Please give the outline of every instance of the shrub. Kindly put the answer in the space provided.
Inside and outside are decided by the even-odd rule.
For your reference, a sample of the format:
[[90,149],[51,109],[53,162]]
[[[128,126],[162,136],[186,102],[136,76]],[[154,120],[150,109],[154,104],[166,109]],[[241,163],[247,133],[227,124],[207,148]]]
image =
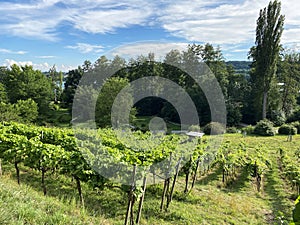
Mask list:
[[293,125],[289,124],[284,124],[279,128],[278,133],[281,134],[289,135],[293,135],[297,134],[297,127],[296,129]]
[[24,100],[18,100],[17,103],[13,104],[8,103],[0,102],[0,121],[15,121],[25,123],[35,122],[38,116],[38,108],[37,103],[33,100],[29,98],[30,99]]
[[246,132],[246,134],[253,134],[254,133],[254,129],[255,127],[251,125],[248,126],[243,128],[242,127],[242,132]]
[[198,125],[193,125],[189,127],[188,131],[199,132],[200,132],[200,126]]
[[229,127],[226,129],[226,133],[237,133],[240,131],[235,127]]
[[300,134],[300,122],[298,121],[296,121],[290,124],[292,125],[297,129],[297,133]]
[[266,120],[262,120],[257,123],[254,129],[254,134],[260,135],[263,136],[274,136],[275,134],[273,123],[268,120],[264,119]]
[[204,126],[203,131],[206,135],[214,135],[223,134],[225,131],[225,126],[220,123],[216,122],[210,122],[210,123]]

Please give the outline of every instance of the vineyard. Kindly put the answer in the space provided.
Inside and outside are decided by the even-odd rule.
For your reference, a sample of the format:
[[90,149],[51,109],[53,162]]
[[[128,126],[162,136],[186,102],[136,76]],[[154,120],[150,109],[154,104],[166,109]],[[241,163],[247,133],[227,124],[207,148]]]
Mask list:
[[[15,178],[18,185],[29,184],[38,192],[61,199],[70,197],[74,199],[75,208],[80,211],[86,208],[86,218],[75,224],[140,224],[249,224],[249,219],[255,224],[288,224],[292,219],[293,202],[300,193],[300,136],[295,136],[292,141],[287,141],[287,136],[263,137],[248,136],[244,137],[240,134],[226,135],[220,147],[212,152],[209,137],[189,141],[186,136],[174,135],[158,136],[152,137],[151,133],[134,132],[131,136],[108,129],[100,129],[96,131],[63,129],[32,126],[15,123],[2,123],[0,130],[0,151],[2,180],[0,186],[3,192],[9,192],[2,183],[6,178],[8,183],[12,183],[11,178]],[[23,215],[24,224],[41,224]],[[53,224],[68,224],[66,216]],[[0,215],[0,224],[6,224],[5,215]]]

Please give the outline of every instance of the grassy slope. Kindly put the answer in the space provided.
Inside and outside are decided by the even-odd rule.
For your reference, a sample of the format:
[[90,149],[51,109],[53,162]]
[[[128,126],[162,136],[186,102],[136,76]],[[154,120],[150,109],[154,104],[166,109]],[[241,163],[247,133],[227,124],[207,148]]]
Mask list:
[[[160,212],[159,208],[162,185],[152,185],[147,188],[141,224],[242,224],[279,224],[277,217],[282,215],[289,220],[293,203],[291,199],[292,193],[289,187],[281,177],[277,162],[277,152],[279,147],[283,145],[292,152],[300,146],[300,136],[296,136],[292,142],[286,142],[286,136],[281,136],[264,138],[250,137],[243,138],[238,135],[226,135],[225,139],[237,143],[243,141],[254,146],[262,142],[268,146],[267,154],[272,158],[273,168],[264,179],[264,187],[262,193],[257,193],[252,179],[242,172],[239,179],[229,187],[223,188],[221,182],[221,172],[217,167],[208,174],[198,178],[194,190],[188,195],[183,195],[184,183],[184,178],[180,177],[179,182],[176,187],[175,194],[168,212]],[[47,175],[48,196],[44,197],[40,187],[40,176],[37,172],[23,168],[21,175],[21,186],[18,186],[15,180],[14,172],[10,165],[4,165],[4,175],[0,179],[0,224],[123,224],[127,200],[125,194],[118,189],[99,191],[91,190],[87,185],[83,185],[85,200],[85,207],[84,211],[78,204],[78,199],[75,184],[68,178],[55,175]]]
[[[132,124],[136,127],[140,129],[141,130],[149,130],[149,126],[150,120],[154,117],[152,116],[139,116],[134,120]],[[171,132],[173,130],[179,130],[181,129],[180,124],[176,124],[168,122],[166,122],[166,127],[168,132]]]

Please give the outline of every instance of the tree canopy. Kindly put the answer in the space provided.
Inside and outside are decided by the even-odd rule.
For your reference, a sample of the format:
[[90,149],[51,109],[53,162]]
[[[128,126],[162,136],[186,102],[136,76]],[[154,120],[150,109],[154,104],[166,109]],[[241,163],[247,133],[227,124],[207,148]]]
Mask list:
[[5,80],[5,84],[8,96],[11,103],[15,103],[19,100],[26,100],[30,98],[35,101],[38,105],[39,111],[42,112],[47,110],[51,99],[53,95],[51,86],[51,82],[42,72],[38,70],[34,70],[32,66],[28,66],[28,65],[20,67],[16,65],[12,65],[10,69],[7,69],[7,76]]
[[265,119],[267,115],[267,109],[268,103],[267,98],[276,74],[279,55],[281,47],[280,41],[282,36],[285,17],[281,13],[281,3],[276,0],[270,2],[268,6],[260,10],[259,16],[257,21],[256,34],[256,39],[255,46],[251,48],[249,55],[253,60],[251,77],[253,86],[254,108],[256,112],[256,120]]

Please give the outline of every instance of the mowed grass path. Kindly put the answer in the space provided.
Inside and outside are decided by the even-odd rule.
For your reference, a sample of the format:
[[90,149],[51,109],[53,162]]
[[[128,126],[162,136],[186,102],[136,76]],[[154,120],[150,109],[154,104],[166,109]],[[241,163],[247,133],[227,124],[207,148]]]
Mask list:
[[[141,224],[210,224],[214,225],[231,224],[243,225],[250,224],[281,224],[279,219],[290,220],[293,206],[293,199],[294,195],[289,184],[285,182],[279,169],[277,160],[279,147],[284,147],[292,155],[294,151],[300,147],[300,136],[295,136],[292,142],[286,142],[286,136],[266,137],[260,137],[248,136],[244,138],[239,134],[229,135],[224,135],[224,141],[230,141],[233,145],[242,142],[253,148],[261,144],[266,146],[266,152],[272,163],[272,169],[268,171],[263,179],[263,190],[258,194],[253,180],[245,171],[241,171],[237,180],[227,187],[223,187],[221,170],[217,167],[212,169],[209,173],[198,177],[194,189],[188,194],[184,194],[184,177],[180,177],[176,185],[173,200],[167,212],[159,210],[162,191],[162,184],[152,185],[147,187],[141,222]],[[48,196],[43,196],[40,181],[40,173],[23,167],[21,175],[21,186],[17,184],[12,165],[3,164],[4,173],[0,180],[0,224],[120,224],[124,224],[127,201],[126,193],[117,188],[100,190],[92,190],[87,184],[83,184],[83,190],[86,204],[84,210],[79,204],[75,182],[68,178],[58,175],[48,175],[46,179],[48,190]]]

